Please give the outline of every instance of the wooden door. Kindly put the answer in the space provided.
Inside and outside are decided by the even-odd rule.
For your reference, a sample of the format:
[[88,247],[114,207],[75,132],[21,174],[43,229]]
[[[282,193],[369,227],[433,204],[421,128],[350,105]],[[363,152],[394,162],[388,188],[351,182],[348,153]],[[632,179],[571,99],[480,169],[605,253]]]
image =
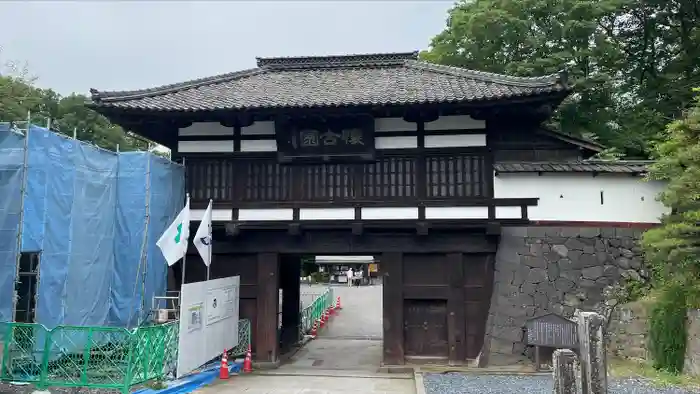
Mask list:
[[406,356],[416,356],[446,358],[448,357],[447,306],[446,300],[404,300],[404,347]]
[[465,255],[464,260],[464,306],[465,328],[465,355],[467,359],[473,359],[478,356],[483,344],[491,297],[493,278],[493,255]]

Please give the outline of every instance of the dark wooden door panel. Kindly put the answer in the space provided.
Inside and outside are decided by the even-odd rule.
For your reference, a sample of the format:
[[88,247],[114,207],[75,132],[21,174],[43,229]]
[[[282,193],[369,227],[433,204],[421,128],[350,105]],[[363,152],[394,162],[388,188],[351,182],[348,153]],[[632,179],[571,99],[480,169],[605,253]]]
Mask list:
[[483,344],[486,323],[491,296],[493,275],[492,255],[473,254],[475,255],[465,255],[464,262],[464,288],[465,334],[466,338],[465,347],[465,355],[467,359],[477,358]]
[[404,300],[404,325],[405,355],[411,356],[448,357],[447,307],[447,304],[445,300]]

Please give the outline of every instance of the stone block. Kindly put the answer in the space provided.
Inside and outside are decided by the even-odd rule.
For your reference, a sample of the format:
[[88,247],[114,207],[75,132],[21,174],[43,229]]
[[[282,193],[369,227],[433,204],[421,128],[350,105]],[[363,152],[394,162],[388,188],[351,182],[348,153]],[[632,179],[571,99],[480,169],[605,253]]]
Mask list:
[[563,257],[567,257],[568,255],[569,249],[564,245],[553,245],[551,248],[553,252],[557,253],[559,256]]
[[580,238],[593,238],[600,237],[601,235],[601,229],[596,227],[585,227],[580,229],[579,234]]
[[494,326],[491,335],[492,339],[499,339],[515,343],[516,342],[521,342],[523,339],[523,332],[521,327],[508,327]]
[[554,286],[557,290],[565,292],[569,291],[575,288],[575,282],[571,280],[562,277],[558,279],[554,282]]
[[509,355],[512,354],[514,342],[502,339],[495,338],[491,338],[490,348],[491,352],[497,354],[505,354]]
[[555,262],[553,263],[549,263],[547,266],[547,275],[549,280],[552,281],[557,280],[555,279],[559,278],[560,272],[559,265]]
[[636,230],[631,228],[615,228],[615,236],[618,238],[630,238],[634,239],[635,237]]
[[501,236],[504,237],[504,236],[524,238],[527,237],[528,233],[528,227],[503,227],[501,230]]
[[527,276],[527,280],[531,283],[538,283],[549,280],[547,278],[546,270],[543,268],[532,268],[529,272]]
[[521,263],[529,267],[538,268],[546,268],[547,264],[547,263],[543,256],[541,254],[538,256],[522,256],[521,259]]
[[558,349],[554,351],[552,358],[553,365],[554,394],[582,394],[581,375],[581,371],[578,357],[572,350],[564,349]]
[[580,239],[571,237],[567,240],[564,245],[571,251],[572,250],[578,250],[582,251],[585,245]]
[[700,310],[690,310],[688,313],[688,336],[684,364],[684,372],[693,376],[700,376]]
[[607,394],[608,390],[607,377],[607,364],[605,342],[605,320],[600,314],[593,312],[578,312],[577,317],[578,331],[581,357],[580,360],[581,365],[582,387],[583,393],[592,394]]
[[593,266],[582,269],[581,273],[583,277],[583,278],[588,279],[595,280],[603,276],[604,272],[604,267],[600,266]]
[[576,265],[580,268],[586,268],[590,267],[599,266],[600,264],[597,259],[595,255],[591,254],[585,254],[585,253],[580,256]]
[[548,231],[552,232],[551,228],[547,227],[535,226],[530,226],[532,227],[527,227],[527,233],[528,237],[541,239],[542,238],[546,237]]

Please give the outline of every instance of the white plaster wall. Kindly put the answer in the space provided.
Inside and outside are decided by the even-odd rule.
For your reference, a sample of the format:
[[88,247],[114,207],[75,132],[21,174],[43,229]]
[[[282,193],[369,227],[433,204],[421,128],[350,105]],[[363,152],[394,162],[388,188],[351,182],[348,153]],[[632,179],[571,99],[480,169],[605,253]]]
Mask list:
[[[665,186],[663,182],[645,180],[625,174],[600,174],[595,177],[591,174],[527,174],[500,174],[494,178],[494,194],[496,198],[539,198],[538,207],[528,207],[528,215],[531,220],[552,221],[624,222],[643,223],[658,223],[661,215],[670,211],[655,199]],[[603,204],[600,196],[603,191]]]

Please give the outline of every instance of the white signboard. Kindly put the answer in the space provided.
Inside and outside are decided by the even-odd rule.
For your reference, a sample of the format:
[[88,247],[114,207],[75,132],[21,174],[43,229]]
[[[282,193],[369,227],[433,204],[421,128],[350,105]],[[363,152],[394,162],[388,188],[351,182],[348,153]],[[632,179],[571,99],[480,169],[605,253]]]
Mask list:
[[207,294],[207,325],[215,323],[228,318],[231,318],[236,311],[234,304],[237,300],[234,299],[234,289],[230,287],[224,287],[222,288],[210,289]]
[[187,284],[183,286],[181,294],[180,329],[177,373],[178,377],[194,370],[209,361],[221,355],[224,350],[236,347],[238,343],[239,300],[240,282],[240,276],[231,277]]

